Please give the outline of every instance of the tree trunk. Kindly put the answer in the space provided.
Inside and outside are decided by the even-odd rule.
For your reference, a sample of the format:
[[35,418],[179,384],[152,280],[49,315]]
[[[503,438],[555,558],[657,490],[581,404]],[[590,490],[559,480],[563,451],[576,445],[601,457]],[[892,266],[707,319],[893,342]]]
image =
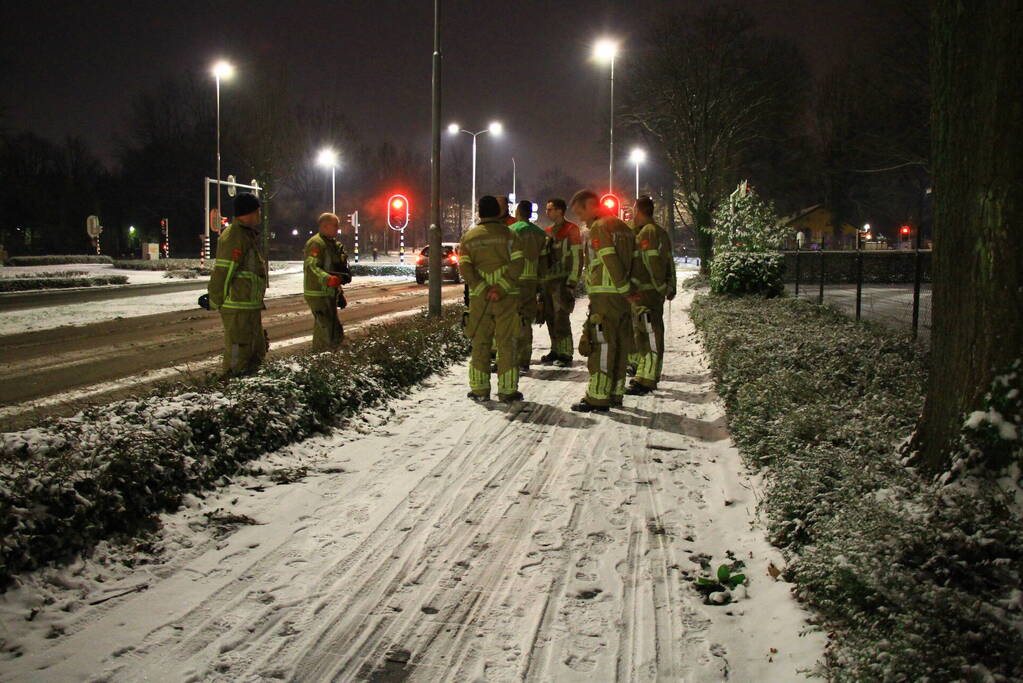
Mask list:
[[926,401],[915,445],[921,454],[923,466],[934,473],[946,468],[965,413],[977,408],[994,375],[1023,353],[1023,212],[1020,181],[1023,176],[1023,58],[1023,2],[1019,0],[986,0],[982,2],[934,0],[932,18],[932,146],[934,166],[934,215],[932,363]]
[[712,221],[712,216],[709,211],[701,209],[693,212],[694,231],[697,244],[697,248],[700,260],[700,273],[708,276],[710,272],[710,263],[713,257],[713,248],[714,240],[713,236],[709,231]]

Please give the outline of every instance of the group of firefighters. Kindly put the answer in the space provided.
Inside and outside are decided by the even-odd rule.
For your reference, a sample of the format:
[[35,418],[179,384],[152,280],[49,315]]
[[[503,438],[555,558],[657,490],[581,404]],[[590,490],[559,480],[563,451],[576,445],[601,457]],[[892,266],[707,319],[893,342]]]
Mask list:
[[[511,218],[506,197],[483,196],[478,203],[479,223],[464,235],[458,247],[459,270],[467,288],[468,310],[465,325],[472,347],[469,370],[469,398],[482,403],[490,399],[495,353],[498,399],[506,403],[524,399],[518,388],[520,373],[529,372],[533,345],[532,324],[547,324],[551,350],[539,362],[571,367],[575,349],[588,358],[589,381],[584,398],[571,409],[584,412],[603,411],[622,404],[624,394],[645,394],[655,389],[660,378],[664,349],[663,304],[675,297],[676,279],[670,235],[653,220],[654,204],[648,196],[636,200],[632,227],[604,209],[594,191],[580,190],[568,204],[557,197],[546,202],[546,214],[553,224],[545,230],[530,221],[533,204],[519,201]],[[248,373],[259,367],[270,345],[261,318],[270,269],[259,238],[260,202],[253,194],[241,193],[234,200],[235,219],[221,234],[207,296],[201,298],[200,305],[221,312],[225,338],[224,371],[231,376]],[[304,296],[314,318],[313,352],[337,349],[345,336],[337,313],[345,304],[342,286],[351,281],[347,257],[337,235],[341,223],[334,213],[321,214],[318,233],[307,241],[304,252]],[[570,323],[580,279],[584,283],[590,308],[577,346]],[[565,217],[569,208],[580,218],[588,234]]]
[[[539,361],[565,367],[571,366],[575,347],[570,320],[574,307],[578,282],[583,279],[590,307],[578,344],[579,353],[588,359],[589,381],[584,398],[571,408],[580,412],[603,411],[622,405],[624,394],[645,394],[657,388],[663,362],[664,342],[663,303],[675,297],[676,278],[670,235],[653,221],[654,206],[649,196],[637,199],[633,227],[607,211],[593,191],[581,190],[567,203],[561,198],[547,201],[546,214],[553,224],[545,231],[530,222],[532,202],[518,202],[514,218],[509,216],[505,199],[486,195],[478,201],[479,224],[464,235],[459,246],[459,269],[468,289],[469,311],[466,329],[473,345],[469,366],[469,398],[480,403],[491,399],[492,350],[496,349],[497,398],[505,403],[524,399],[518,388],[519,375],[530,370],[533,322],[546,323],[550,336],[550,352]],[[564,218],[569,207],[587,227],[586,240],[580,227]],[[634,375],[630,386],[626,386],[628,373]]]

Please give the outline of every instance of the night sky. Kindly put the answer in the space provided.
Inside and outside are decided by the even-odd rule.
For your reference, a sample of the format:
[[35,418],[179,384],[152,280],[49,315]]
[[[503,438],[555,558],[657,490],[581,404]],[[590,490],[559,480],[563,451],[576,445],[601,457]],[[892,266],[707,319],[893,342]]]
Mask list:
[[[242,80],[254,55],[272,55],[289,66],[299,92],[336,91],[347,104],[347,114],[362,140],[373,143],[387,140],[429,151],[432,2],[366,1],[228,2],[106,1],[105,2],[4,1],[0,54],[4,63],[1,103],[6,109],[5,125],[12,130],[31,130],[56,141],[67,135],[82,136],[106,163],[111,164],[133,94],[178,71],[204,75],[217,57],[233,60]],[[504,139],[480,142],[480,156],[499,167],[515,156],[521,176],[534,177],[556,164],[580,179],[596,179],[606,172],[606,150],[602,136],[606,126],[607,69],[589,61],[593,39],[604,34],[621,38],[624,51],[643,40],[644,30],[663,8],[691,6],[692,2],[615,1],[446,1],[444,42],[444,125],[453,120],[480,130],[493,118],[505,123]],[[877,30],[881,17],[867,10],[869,0],[748,0],[744,4],[770,34],[792,38],[803,50],[818,75]],[[622,138],[617,162],[624,179],[629,177],[625,158],[631,141]],[[230,125],[230,84],[223,85],[224,125]],[[445,145],[469,145],[469,137],[445,138]],[[629,87],[619,78],[615,88]]]

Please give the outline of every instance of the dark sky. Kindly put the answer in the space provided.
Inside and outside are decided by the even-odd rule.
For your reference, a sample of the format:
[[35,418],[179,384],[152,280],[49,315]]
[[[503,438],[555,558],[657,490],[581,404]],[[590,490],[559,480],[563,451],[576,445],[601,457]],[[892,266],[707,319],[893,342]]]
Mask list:
[[[271,54],[288,65],[301,92],[334,91],[349,105],[347,112],[361,138],[370,142],[389,140],[429,151],[432,2],[387,0],[176,2],[145,0],[95,1],[3,0],[0,52],[3,64],[0,101],[7,109],[7,126],[15,130],[29,129],[52,139],[80,135],[107,161],[113,160],[114,142],[121,133],[131,95],[178,71],[203,74],[217,57],[233,59],[243,80],[251,54]],[[624,51],[643,40],[643,29],[663,8],[692,6],[695,2],[656,2],[649,0],[538,1],[446,0],[444,34],[444,120],[482,129],[493,118],[503,121],[507,134],[500,140],[480,141],[480,157],[499,167],[516,157],[520,174],[533,178],[554,164],[582,179],[603,178],[607,152],[600,138],[606,126],[607,70],[588,61],[593,40],[602,33],[622,38]],[[865,9],[870,0],[746,0],[745,4],[769,34],[788,37],[802,47],[816,72],[822,71],[874,31],[879,20]],[[629,141],[620,139],[618,164],[626,179]],[[229,122],[230,84],[224,84],[225,127]],[[467,135],[444,143],[470,145]]]

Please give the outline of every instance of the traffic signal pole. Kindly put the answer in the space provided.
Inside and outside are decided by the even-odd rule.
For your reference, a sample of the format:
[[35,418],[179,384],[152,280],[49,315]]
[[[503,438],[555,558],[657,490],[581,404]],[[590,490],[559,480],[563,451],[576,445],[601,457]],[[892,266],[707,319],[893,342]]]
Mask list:
[[429,235],[428,298],[428,312],[431,317],[441,317],[441,277],[442,237],[440,195],[440,164],[441,142],[440,124],[441,108],[441,61],[440,20],[441,0],[434,0],[434,45],[432,59],[432,146],[431,169],[431,219]]

